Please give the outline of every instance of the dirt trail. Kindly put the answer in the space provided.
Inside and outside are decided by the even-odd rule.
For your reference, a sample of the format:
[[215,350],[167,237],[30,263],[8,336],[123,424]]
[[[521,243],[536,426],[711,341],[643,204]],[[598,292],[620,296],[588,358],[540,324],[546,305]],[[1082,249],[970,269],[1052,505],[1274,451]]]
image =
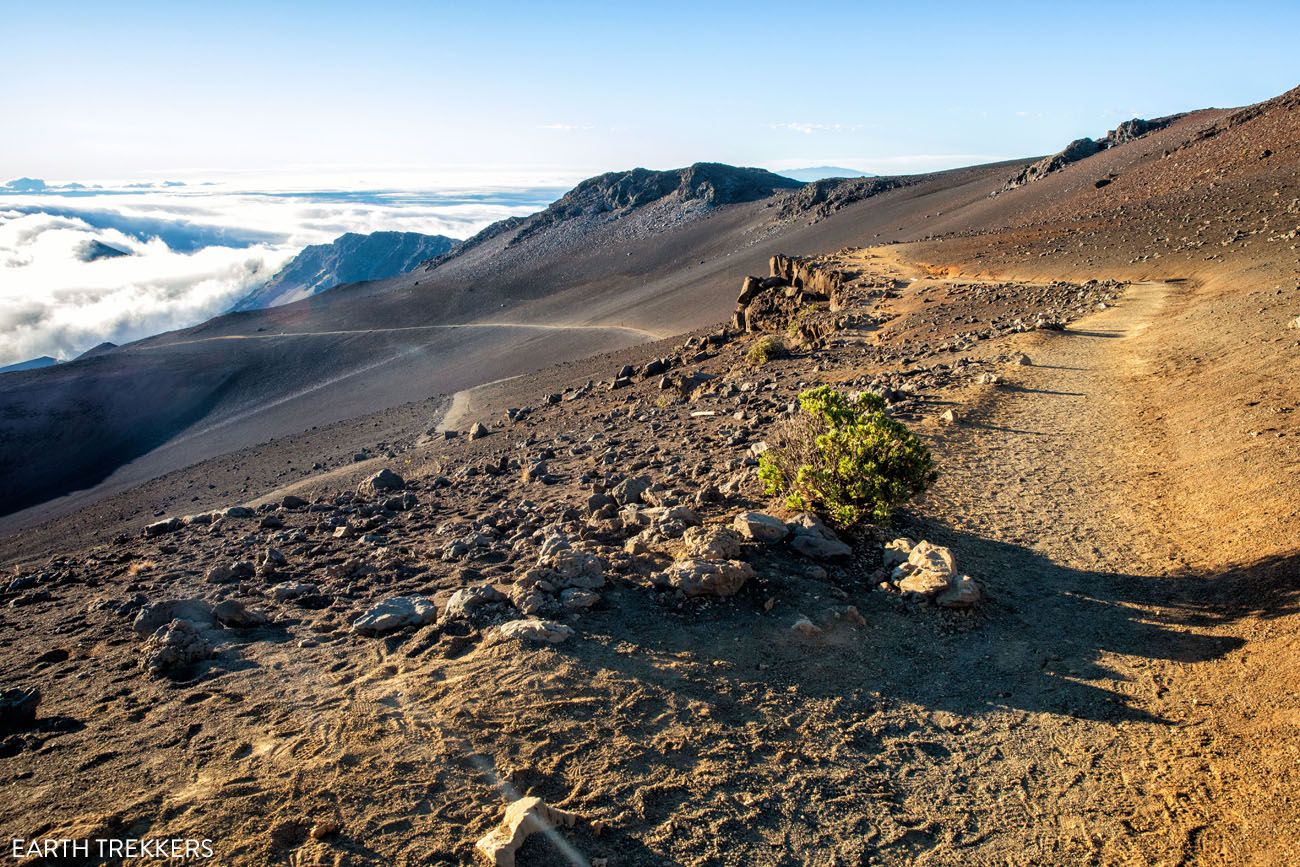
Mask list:
[[553,331],[590,330],[624,332],[649,340],[661,339],[668,335],[630,326],[594,323],[584,324],[554,323],[532,323],[486,321],[474,322],[380,328],[313,331],[285,331],[251,334],[227,334],[183,340],[177,340],[144,344],[136,348],[149,350],[217,341],[242,340],[278,340],[284,338],[302,338],[361,335],[465,329],[511,329]]
[[[1249,705],[1268,698],[1248,695],[1241,680],[1252,620],[1215,603],[1232,577],[1191,571],[1184,553],[1206,541],[1178,538],[1155,505],[1162,475],[1159,412],[1153,409],[1152,353],[1160,351],[1162,312],[1181,287],[1145,282],[1131,286],[1122,303],[1076,323],[1064,332],[1036,331],[1015,341],[1033,363],[1007,369],[1007,385],[978,399],[946,442],[944,474],[925,511],[939,516],[935,534],[986,581],[996,606],[1015,613],[999,656],[1028,653],[1045,675],[1059,682],[1067,718],[1053,717],[1049,704],[1033,723],[1046,742],[1020,759],[1045,764],[1026,778],[1033,791],[1025,803],[1054,824],[1037,828],[1045,858],[1071,852],[1070,839],[1100,863],[1286,863],[1297,856],[1295,822],[1283,817],[1286,794],[1270,790],[1271,763],[1228,704]],[[1254,693],[1274,689],[1258,682]]]

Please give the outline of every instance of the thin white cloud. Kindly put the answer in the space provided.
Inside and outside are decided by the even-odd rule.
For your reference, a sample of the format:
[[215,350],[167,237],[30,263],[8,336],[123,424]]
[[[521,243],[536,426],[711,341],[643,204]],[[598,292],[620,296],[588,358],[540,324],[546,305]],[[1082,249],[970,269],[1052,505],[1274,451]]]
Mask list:
[[864,128],[862,124],[819,123],[801,122],[779,122],[770,124],[770,128],[792,131],[808,135],[819,133],[841,133],[858,131]]
[[551,123],[538,125],[538,129],[564,132],[587,131],[595,129],[595,125],[589,124]]
[[869,173],[886,175],[919,173],[1001,161],[1011,158],[1003,155],[950,153],[946,154],[844,155],[828,155],[823,153],[763,162],[763,166],[777,172],[814,166],[827,166],[848,167]]

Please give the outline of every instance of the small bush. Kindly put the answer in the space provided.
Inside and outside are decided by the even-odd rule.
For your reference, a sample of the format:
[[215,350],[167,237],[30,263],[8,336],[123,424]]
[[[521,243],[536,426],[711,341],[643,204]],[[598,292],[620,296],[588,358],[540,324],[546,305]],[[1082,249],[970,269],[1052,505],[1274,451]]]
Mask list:
[[746,355],[747,361],[754,366],[761,366],[772,360],[785,357],[788,353],[785,345],[777,336],[765,335],[757,339],[750,347]]
[[760,458],[759,477],[768,495],[784,497],[788,508],[814,512],[839,527],[887,520],[895,508],[926,489],[935,477],[932,457],[923,443],[902,424],[886,416],[884,399],[868,393],[850,397],[824,385],[799,395],[800,415],[780,425],[769,439],[769,448]]

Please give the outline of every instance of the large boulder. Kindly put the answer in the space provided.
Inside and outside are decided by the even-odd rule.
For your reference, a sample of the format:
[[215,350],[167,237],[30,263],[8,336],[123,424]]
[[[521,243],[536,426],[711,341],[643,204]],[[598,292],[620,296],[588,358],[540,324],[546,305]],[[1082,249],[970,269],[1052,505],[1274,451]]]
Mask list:
[[161,627],[175,620],[183,620],[202,627],[211,627],[215,622],[213,606],[198,597],[178,600],[170,600],[146,605],[140,609],[132,625],[133,630],[141,637],[151,636]]
[[694,560],[675,561],[664,571],[651,575],[651,580],[658,585],[674,588],[691,597],[710,596],[725,597],[734,595],[756,574],[752,566],[742,561],[730,560]]
[[153,633],[145,643],[142,651],[141,666],[152,673],[169,674],[180,671],[211,656],[213,648],[198,626],[188,620],[173,620]]
[[641,502],[643,495],[651,486],[652,482],[648,477],[642,476],[626,478],[616,485],[609,493],[618,504],[622,506]]
[[797,516],[787,525],[792,534],[789,543],[790,547],[807,557],[817,560],[837,560],[849,558],[852,553],[851,547],[843,541],[815,515],[806,513]]
[[362,482],[358,489],[360,493],[367,496],[375,496],[390,492],[399,491],[405,489],[405,480],[398,474],[387,468],[383,468]]
[[743,538],[758,542],[769,543],[777,543],[785,539],[790,531],[784,521],[772,515],[753,511],[746,511],[736,515],[732,526]]
[[498,633],[503,637],[542,643],[558,644],[573,636],[575,630],[564,624],[538,618],[526,618],[506,622],[497,628]]
[[368,609],[352,624],[353,631],[361,635],[376,636],[411,626],[420,626],[434,621],[437,616],[437,609],[433,602],[423,596],[412,595],[386,599]]
[[683,545],[680,559],[713,560],[734,560],[740,556],[741,548],[741,538],[735,531],[728,528],[712,527],[689,527],[682,536]]

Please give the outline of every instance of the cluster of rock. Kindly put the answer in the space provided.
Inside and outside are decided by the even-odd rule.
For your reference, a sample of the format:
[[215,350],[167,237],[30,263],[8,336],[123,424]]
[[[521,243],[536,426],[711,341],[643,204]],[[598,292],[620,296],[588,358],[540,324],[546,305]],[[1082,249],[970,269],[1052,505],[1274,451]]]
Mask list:
[[843,304],[842,291],[848,279],[844,271],[824,266],[812,260],[776,254],[769,261],[769,276],[764,278],[749,276],[744,279],[733,317],[733,326],[741,332],[784,331],[795,322],[803,342],[812,343],[824,335],[818,332],[803,333],[802,329],[812,329],[812,322],[797,323],[802,310],[809,307],[826,307],[834,312]]
[[1147,134],[1164,128],[1183,115],[1175,115],[1152,120],[1134,118],[1121,124],[1101,139],[1082,138],[1073,141],[1058,153],[1043,158],[1031,164],[1006,181],[999,192],[1008,191],[1040,179],[1060,170],[1071,164],[1092,156],[1102,151],[1128,142]]
[[[149,672],[162,675],[174,675],[183,673],[211,657],[223,639],[221,633],[227,629],[246,630],[268,625],[271,621],[264,613],[247,607],[235,599],[226,599],[215,606],[200,598],[186,598],[141,605],[132,624],[133,631],[144,640],[141,650],[140,665]],[[129,613],[132,607],[119,608],[119,613]]]
[[779,216],[784,219],[807,218],[810,224],[821,220],[849,205],[894,189],[914,184],[920,176],[898,176],[892,177],[831,178],[814,181],[783,197],[779,206]]
[[882,583],[882,589],[898,592],[915,599],[929,601],[946,608],[969,608],[980,602],[982,595],[979,585],[969,576],[958,573],[953,555],[948,548],[934,545],[924,540],[917,542],[905,537],[900,537],[887,544],[884,550],[884,567],[892,570],[887,581]]

